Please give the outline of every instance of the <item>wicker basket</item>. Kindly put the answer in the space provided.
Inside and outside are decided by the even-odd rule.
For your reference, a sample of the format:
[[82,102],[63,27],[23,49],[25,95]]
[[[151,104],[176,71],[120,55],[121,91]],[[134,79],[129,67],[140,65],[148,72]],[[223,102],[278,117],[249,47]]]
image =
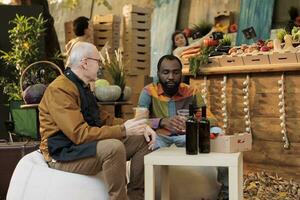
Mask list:
[[[22,94],[24,102],[27,103],[25,99],[23,94],[27,87],[31,86],[32,84],[27,83],[27,86],[24,87],[24,80],[26,76],[30,70],[30,69],[34,69],[35,66],[37,68],[36,73],[41,73],[41,71],[38,66],[41,65],[47,65],[47,68],[44,69],[51,69],[55,72],[56,71],[55,77],[52,77],[53,80],[59,75],[63,73],[62,71],[56,64],[49,61],[38,61],[36,62],[35,62],[26,67],[23,71],[20,78],[20,87]],[[37,76],[38,75],[34,75],[38,77],[35,78],[38,79],[42,79],[42,78]],[[52,81],[50,81],[46,84],[48,84]],[[39,82],[37,80],[37,82],[35,84]],[[46,78],[48,78],[51,76],[49,75],[50,76]],[[46,72],[43,73],[46,74]]]

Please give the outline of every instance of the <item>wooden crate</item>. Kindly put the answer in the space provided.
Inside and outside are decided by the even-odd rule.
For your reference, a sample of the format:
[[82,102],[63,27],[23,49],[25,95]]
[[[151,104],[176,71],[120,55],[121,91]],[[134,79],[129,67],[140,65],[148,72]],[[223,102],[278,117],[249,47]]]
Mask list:
[[143,8],[132,4],[128,4],[124,6],[123,9],[123,14],[132,13],[137,13],[150,14],[152,13],[152,9],[150,8]]
[[109,53],[113,53],[114,51],[115,50],[119,48],[120,28],[120,21],[121,23],[120,17],[110,14],[111,15],[107,15],[101,16],[103,15],[97,15],[93,18],[94,30],[94,42],[96,46],[100,51],[104,45],[108,42],[111,49],[109,49]]
[[123,7],[124,27],[123,38],[124,56],[124,60],[126,73],[135,73],[145,75],[150,75],[150,55],[151,47],[150,49],[151,43],[150,31],[151,25],[151,15],[152,9],[147,8],[143,8],[133,5],[126,5]]
[[145,52],[125,52],[124,54],[124,58],[127,59],[131,59],[145,61],[149,61],[150,56],[149,53],[150,52],[143,53]]
[[223,66],[240,66],[244,65],[243,62],[243,61],[242,57],[238,56],[222,56],[220,59],[220,65]]
[[72,39],[76,37],[73,31],[73,21],[68,21],[64,23],[65,37],[65,44],[66,44]]
[[284,63],[282,64],[289,63],[295,63],[297,62],[297,58],[295,53],[274,53],[270,55],[269,56],[271,65],[272,64],[279,64]]
[[247,55],[242,57],[245,65],[261,65],[270,64],[269,57],[270,56],[261,54],[259,55]]
[[143,14],[133,13],[129,13],[125,15],[124,14],[124,19],[125,25],[128,29],[128,27],[135,29],[150,29],[151,27],[151,15],[149,14]]

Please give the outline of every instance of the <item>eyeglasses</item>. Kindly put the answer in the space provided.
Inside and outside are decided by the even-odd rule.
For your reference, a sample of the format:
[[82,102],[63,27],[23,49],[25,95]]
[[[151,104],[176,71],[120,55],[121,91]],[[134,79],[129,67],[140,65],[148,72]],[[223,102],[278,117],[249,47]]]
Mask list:
[[86,57],[86,59],[88,59],[93,60],[97,62],[100,69],[102,69],[102,67],[101,63],[102,63],[100,59],[90,58],[91,57]]

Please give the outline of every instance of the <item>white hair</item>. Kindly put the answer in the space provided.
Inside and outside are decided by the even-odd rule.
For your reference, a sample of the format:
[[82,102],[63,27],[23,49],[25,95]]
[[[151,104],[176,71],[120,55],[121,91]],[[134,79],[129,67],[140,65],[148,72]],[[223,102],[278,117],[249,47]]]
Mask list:
[[77,42],[73,47],[70,53],[68,66],[71,68],[77,67],[80,65],[80,61],[84,58],[91,56],[95,51],[98,52],[96,46],[91,43],[87,42]]

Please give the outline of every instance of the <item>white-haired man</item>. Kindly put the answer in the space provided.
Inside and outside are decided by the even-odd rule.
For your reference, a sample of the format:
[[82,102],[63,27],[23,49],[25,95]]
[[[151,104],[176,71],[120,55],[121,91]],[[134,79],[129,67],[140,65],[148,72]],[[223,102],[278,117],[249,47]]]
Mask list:
[[[43,155],[50,167],[60,170],[70,172],[89,175],[93,175],[102,170],[109,193],[110,199],[143,199],[144,195],[144,168],[143,159],[144,155],[150,152],[155,140],[155,132],[146,125],[146,120],[138,120],[132,119],[125,122],[123,120],[114,118],[103,112],[100,112],[94,96],[88,87],[89,83],[96,80],[98,71],[100,66],[100,57],[96,47],[93,44],[85,42],[78,42],[72,49],[70,56],[69,65],[63,74],[54,80],[48,87],[39,105],[39,111],[41,142],[40,148]],[[126,186],[126,160],[131,159],[131,164],[130,183]],[[151,139],[147,136],[151,134]]]

